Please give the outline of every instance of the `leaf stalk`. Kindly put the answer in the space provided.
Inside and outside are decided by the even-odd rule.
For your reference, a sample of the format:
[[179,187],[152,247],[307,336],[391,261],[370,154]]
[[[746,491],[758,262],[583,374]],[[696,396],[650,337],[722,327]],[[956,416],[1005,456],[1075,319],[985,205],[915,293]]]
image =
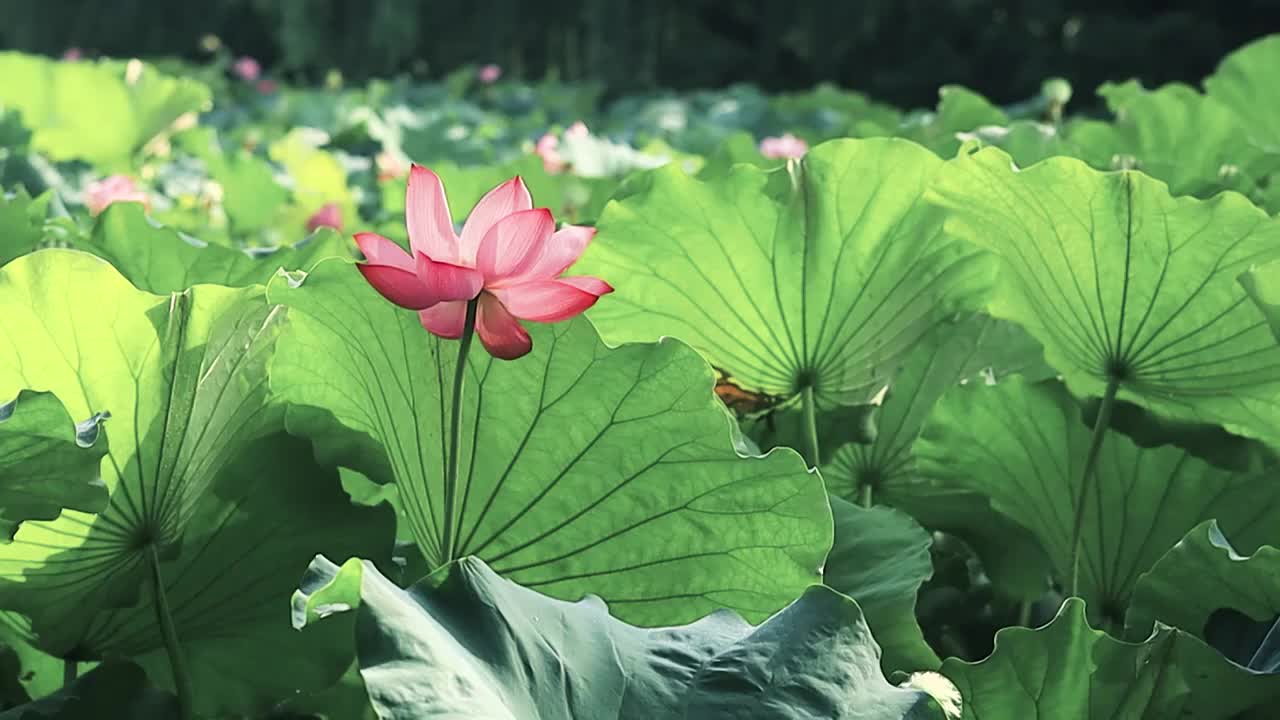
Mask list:
[[1093,483],[1097,462],[1106,431],[1108,427],[1120,384],[1120,378],[1111,377],[1108,381],[1094,425],[1091,441],[1086,457],[1074,514],[1072,537],[1070,595],[1079,597],[1080,560],[1082,553],[1082,536],[1085,508],[1087,499],[1094,487]]
[[178,702],[180,720],[194,720],[193,689],[191,677],[188,671],[166,594],[156,545],[152,543],[147,546],[147,553],[150,561],[154,604],[169,660]]

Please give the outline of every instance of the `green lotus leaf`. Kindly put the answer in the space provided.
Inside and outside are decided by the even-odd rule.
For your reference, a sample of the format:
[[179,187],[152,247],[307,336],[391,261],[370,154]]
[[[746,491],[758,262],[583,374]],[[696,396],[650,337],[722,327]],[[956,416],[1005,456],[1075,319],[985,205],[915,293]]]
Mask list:
[[68,686],[51,695],[0,713],[0,720],[80,720],[103,717],[102,713],[109,707],[112,720],[153,720],[157,718],[177,717],[178,710],[175,696],[150,686],[146,674],[136,665],[125,662],[111,662],[103,665],[78,678]]
[[1280,263],[1274,263],[1251,271],[1240,278],[1243,285],[1254,301],[1266,317],[1276,338],[1280,342]]
[[1167,183],[1171,192],[1177,195],[1207,196],[1225,189],[1248,189],[1247,179],[1239,173],[1249,168],[1258,152],[1250,143],[1240,118],[1227,106],[1187,85],[1174,83],[1149,91],[1134,80],[1120,85],[1105,83],[1098,91],[1117,118],[1114,123],[1085,123],[1077,127],[1071,136],[1082,158],[1098,169],[1112,169],[1117,154],[1128,156],[1139,170]]
[[[1269,628],[1280,615],[1280,550],[1271,545],[1261,546],[1248,555],[1241,554],[1215,520],[1207,520],[1194,528],[1139,579],[1126,622],[1130,637],[1148,633],[1156,621],[1176,627],[1211,642],[1211,625],[1221,611],[1230,610],[1243,615],[1253,622]],[[1254,667],[1247,657],[1240,657],[1237,662]]]
[[[830,512],[821,480],[790,450],[777,450],[764,457],[742,457],[734,450],[734,423],[712,393],[713,375],[703,359],[677,340],[608,349],[585,318],[562,324],[530,327],[534,351],[518,361],[505,362],[474,352],[468,361],[462,421],[456,552],[481,557],[497,571],[526,586],[560,598],[595,592],[614,604],[619,616],[640,624],[688,621],[723,606],[757,619],[777,610],[816,579],[831,542]],[[398,309],[373,291],[349,262],[328,259],[298,283],[282,276],[268,287],[269,299],[290,307],[290,325],[271,369],[271,388],[289,405],[289,431],[313,438],[340,463],[381,482],[394,481],[417,543],[432,567],[442,565],[443,487],[448,397],[442,390],[454,373],[458,344],[426,334],[414,313]]]
[[255,251],[251,254],[236,248],[207,244],[178,231],[160,225],[148,217],[138,203],[118,203],[110,206],[98,217],[89,242],[83,248],[107,259],[123,276],[139,289],[158,294],[181,292],[197,284],[212,284],[239,287],[265,283],[280,269],[307,269],[323,258],[336,256],[349,257],[353,254],[345,238],[330,229],[324,228],[293,246]]
[[[1079,406],[1059,382],[1031,384],[1016,376],[994,386],[969,385],[953,390],[937,405],[915,448],[919,472],[944,488],[958,488],[986,496],[992,508],[1032,533],[1049,557],[1055,577],[1063,587],[1070,579],[1073,517],[1083,464],[1093,432],[1082,420]],[[1280,518],[1280,488],[1267,473],[1244,475],[1217,468],[1174,446],[1140,448],[1122,434],[1107,433],[1098,458],[1094,491],[1085,500],[1079,595],[1090,602],[1095,621],[1118,631],[1140,576],[1197,523],[1214,517],[1247,547],[1256,547],[1271,537]]]
[[354,559],[339,567],[320,557],[311,565],[306,587],[295,596],[295,624],[306,625],[352,611],[358,616],[355,635],[359,666],[378,717],[397,720],[435,716],[482,717],[497,720],[565,720],[693,717],[711,720],[780,720],[808,718],[942,719],[941,711],[926,692],[889,685],[878,667],[879,651],[856,603],[827,587],[815,586],[757,627],[724,609],[689,625],[648,630],[613,619],[600,599],[592,596],[575,603],[553,599],[499,577],[481,561],[470,556],[450,564],[406,591]]
[[1219,65],[1214,74],[1204,80],[1207,94],[1228,106],[1243,120],[1242,124],[1249,137],[1261,148],[1273,153],[1280,153],[1280,113],[1276,109],[1280,102],[1280,89],[1274,81],[1275,68],[1280,64],[1280,35],[1269,35],[1242,47],[1225,58]]
[[0,491],[0,534],[11,538],[18,523],[29,519],[54,520],[64,507],[92,514],[102,510],[107,504],[107,491],[100,478],[99,466],[107,451],[107,441],[101,429],[104,414],[96,414],[80,423],[74,422],[57,398],[48,393],[21,391],[14,400],[0,405],[0,478],[4,478]]
[[921,195],[944,164],[930,152],[903,139],[876,139],[823,142],[801,160],[773,173],[741,165],[719,180],[699,183],[672,166],[652,172],[644,186],[608,206],[599,221],[599,233],[574,270],[615,280],[616,291],[600,300],[590,313],[608,343],[651,341],[668,334],[692,344],[748,391],[790,397],[811,386],[820,406],[866,403],[883,385],[908,350],[955,305],[986,289],[987,266],[975,249],[941,234],[941,214],[921,201]]
[[[281,436],[283,411],[268,401],[266,369],[285,311],[265,303],[262,288],[231,289],[203,284],[169,298],[138,291],[101,259],[76,251],[44,250],[14,261],[0,271],[0,313],[7,319],[0,337],[0,395],[16,385],[55,392],[72,414],[88,415],[91,408],[109,408],[116,428],[101,473],[110,495],[108,507],[96,516],[66,509],[57,520],[23,522],[11,544],[0,547],[0,605],[27,616],[24,635],[53,656],[82,660],[129,656],[143,662],[157,682],[169,682],[150,588],[153,548],[196,688],[196,709],[213,714],[259,710],[299,689],[322,688],[336,679],[350,662],[350,650],[330,638],[298,636],[283,626],[278,608],[301,570],[320,547],[378,558],[390,551],[394,523],[389,508],[356,509],[341,488],[336,471],[316,467],[309,444]],[[267,671],[253,665],[262,657],[272,658]]]
[[1236,193],[1223,193],[1208,201],[1170,197],[1166,185],[1134,171],[1102,173],[1070,158],[1054,158],[1019,171],[1002,151],[988,147],[950,162],[928,196],[949,211],[946,230],[998,255],[1001,275],[988,309],[994,316],[1015,321],[1044,345],[1046,361],[1061,372],[1077,396],[1102,395],[1108,386],[1118,387],[1119,396],[1170,417],[1217,422],[1233,432],[1274,441],[1280,438],[1280,349],[1236,278],[1251,266],[1280,257],[1280,225]]
[[883,506],[863,508],[833,496],[831,502],[835,525],[833,548],[824,566],[824,583],[857,601],[877,642],[883,650],[882,665],[886,672],[897,670],[909,671],[936,668],[941,661],[924,640],[914,612],[917,595],[922,584],[929,579],[933,571],[929,548],[933,544],[930,535],[905,513]]
[[107,167],[126,165],[131,156],[183,114],[206,109],[210,101],[210,89],[194,79],[168,77],[139,62],[60,62],[39,56],[8,52],[0,54],[0,76],[6,79],[0,87],[0,103],[21,110],[25,124],[33,130],[32,147],[56,160],[80,159]]
[[18,188],[14,193],[6,193],[0,190],[0,267],[15,258],[33,251],[43,242],[44,236],[43,226],[47,203],[47,198],[43,196],[34,199],[22,188]]
[[942,672],[961,690],[964,720],[1021,720],[1025,718],[1070,718],[1074,720],[1160,720],[1166,718],[1193,718],[1197,720],[1231,720],[1243,712],[1267,706],[1280,688],[1276,678],[1254,673],[1231,663],[1195,637],[1163,625],[1141,643],[1124,643],[1088,626],[1084,601],[1070,597],[1050,624],[1037,629],[1007,628],[997,633],[995,650],[988,658],[973,664],[951,658],[943,663]]

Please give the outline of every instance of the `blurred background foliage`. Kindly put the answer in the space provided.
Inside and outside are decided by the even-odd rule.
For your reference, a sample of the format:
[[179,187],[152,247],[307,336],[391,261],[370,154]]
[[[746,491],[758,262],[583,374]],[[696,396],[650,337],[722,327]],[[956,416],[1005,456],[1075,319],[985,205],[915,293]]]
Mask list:
[[1210,73],[1223,54],[1257,37],[1280,29],[1280,0],[858,0],[840,3],[829,0],[377,0],[209,0],[195,5],[164,0],[0,0],[0,48],[57,54],[72,46],[102,55],[199,57],[199,38],[213,32],[231,48],[281,70],[291,82],[319,82],[334,67],[352,81],[407,72],[438,77],[468,63],[495,62],[513,77],[599,83],[611,96],[656,87],[688,90],[749,81],[768,91],[806,88],[824,80],[859,90],[879,100],[907,107],[932,106],[939,84],[963,84],[1003,104],[1034,94],[1045,77],[1065,74],[1077,87],[1092,88],[1107,80],[1141,77],[1149,85],[1178,80],[1193,82]]

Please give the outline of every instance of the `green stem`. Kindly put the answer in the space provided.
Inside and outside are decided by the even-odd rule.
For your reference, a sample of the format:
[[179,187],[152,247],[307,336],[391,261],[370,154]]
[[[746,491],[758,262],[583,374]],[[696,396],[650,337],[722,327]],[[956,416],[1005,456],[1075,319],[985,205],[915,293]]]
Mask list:
[[819,445],[816,416],[816,403],[812,385],[806,385],[802,392],[802,404],[804,420],[804,426],[808,458],[814,467],[819,467]]
[[169,659],[179,706],[179,719],[190,720],[194,719],[193,706],[193,691],[191,678],[187,670],[184,656],[181,648],[165,591],[156,544],[150,544],[147,550],[149,556],[152,573],[152,585],[154,596],[154,604]]
[[1030,627],[1032,608],[1033,604],[1031,600],[1024,599],[1019,604],[1018,620],[1017,624],[1022,627]]
[[863,482],[859,489],[859,504],[865,508],[870,508],[874,505],[873,494],[874,489],[872,484],[868,482]]
[[1091,442],[1087,453],[1075,509],[1072,535],[1070,596],[1079,596],[1080,557],[1082,553],[1082,535],[1085,509],[1087,498],[1093,489],[1094,473],[1106,430],[1107,430],[1120,383],[1119,379],[1111,378],[1108,382],[1094,425]]
[[77,679],[78,673],[78,661],[70,659],[64,659],[63,676],[63,688],[70,685]]
[[478,305],[478,297],[467,303],[465,320],[460,342],[454,377],[449,432],[449,445],[446,459],[446,473],[444,487],[444,513],[441,566],[455,560],[455,530],[459,460],[461,412],[465,371],[470,347],[473,339]]

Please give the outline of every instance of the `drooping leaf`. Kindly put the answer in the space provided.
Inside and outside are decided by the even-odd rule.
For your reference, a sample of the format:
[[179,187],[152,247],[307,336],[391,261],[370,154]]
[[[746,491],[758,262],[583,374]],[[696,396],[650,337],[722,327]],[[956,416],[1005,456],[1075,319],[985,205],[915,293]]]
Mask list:
[[[1132,637],[1148,633],[1155,622],[1174,626],[1212,643],[1211,625],[1222,611],[1233,611],[1269,629],[1280,615],[1280,551],[1272,545],[1261,546],[1248,555],[1241,555],[1215,520],[1207,520],[1195,527],[1139,579],[1126,621],[1126,631]],[[1232,658],[1240,664],[1260,669],[1250,662],[1250,657]],[[1266,672],[1276,672],[1277,668],[1271,667]]]
[[[456,553],[478,555],[510,579],[560,598],[595,592],[613,603],[620,617],[639,623],[679,622],[728,606],[757,619],[779,608],[815,579],[831,540],[830,514],[822,484],[793,451],[778,450],[762,458],[740,457],[734,450],[732,421],[712,393],[712,371],[696,353],[677,341],[608,349],[585,319],[563,324],[530,327],[534,352],[515,362],[498,361],[481,352],[470,355],[463,406]],[[442,565],[444,451],[456,344],[425,333],[415,314],[393,307],[372,290],[349,263],[332,259],[317,266],[300,285],[280,278],[269,287],[269,298],[290,307],[290,326],[271,370],[272,389],[288,404],[290,432],[320,438],[338,461],[382,482],[394,479],[418,544],[432,566]]]
[[0,103],[20,109],[25,123],[33,130],[32,147],[57,160],[81,159],[108,167],[125,163],[131,155],[184,114],[205,109],[210,99],[210,89],[195,79],[163,76],[151,67],[139,62],[58,62],[45,57],[9,52],[0,54],[0,76],[6,79],[0,87]]
[[919,588],[933,573],[929,549],[932,542],[930,535],[905,513],[883,506],[863,508],[833,496],[831,502],[835,525],[833,548],[824,566],[824,583],[857,601],[878,644],[883,649],[882,664],[886,671],[935,669],[941,661],[924,640],[914,612]]
[[835,140],[812,149],[803,160],[775,173],[740,165],[723,178],[703,184],[673,167],[653,171],[645,187],[608,206],[599,222],[600,232],[575,270],[617,280],[615,292],[601,299],[590,313],[608,342],[650,341],[669,334],[690,343],[750,391],[789,397],[811,384],[821,405],[864,403],[879,390],[905,354],[962,297],[985,288],[986,267],[972,248],[942,235],[940,214],[919,199],[943,163],[925,149],[899,139]]
[[1,713],[0,720],[80,720],[103,717],[102,713],[109,711],[111,718],[122,720],[151,720],[178,716],[177,700],[172,694],[158,690],[149,683],[146,674],[135,664],[124,662],[113,662],[102,665],[77,679],[74,683],[51,695]]
[[159,225],[149,218],[138,203],[118,203],[110,206],[100,215],[94,227],[90,243],[85,247],[108,260],[127,279],[139,289],[154,293],[181,292],[197,284],[212,284],[239,287],[266,283],[281,267],[288,270],[307,269],[324,257],[351,257],[351,251],[344,237],[325,227],[295,245],[249,253],[225,246],[206,244],[181,232]]
[[1239,279],[1255,303],[1261,310],[1267,319],[1278,342],[1280,342],[1280,263],[1273,263],[1248,272]]
[[1243,120],[1243,127],[1253,142],[1260,148],[1273,153],[1280,153],[1280,113],[1277,108],[1280,103],[1280,90],[1274,81],[1275,68],[1280,64],[1280,35],[1270,35],[1259,39],[1235,51],[1222,61],[1213,75],[1205,79],[1204,83],[1207,93],[1230,108]]
[[357,656],[364,679],[379,717],[397,720],[435,716],[482,717],[498,720],[581,720],[600,718],[630,719],[677,717],[735,720],[808,718],[941,719],[941,712],[926,692],[889,685],[878,667],[879,651],[856,603],[824,586],[812,586],[795,601],[756,627],[724,609],[687,626],[647,630],[616,621],[596,596],[572,604],[547,597],[502,578],[474,557],[456,561],[406,591],[394,585],[370,566],[353,559],[340,568],[319,557],[309,570],[308,589],[295,596],[295,623],[308,624],[355,607]]
[[0,405],[0,488],[0,534],[9,539],[19,522],[30,519],[53,520],[64,507],[92,514],[102,510],[107,504],[107,491],[100,477],[99,465],[107,452],[107,441],[100,427],[105,415],[98,413],[80,423],[74,422],[57,398],[48,393],[23,391],[13,400]]
[[1170,717],[1191,720],[1229,720],[1239,713],[1264,705],[1280,691],[1280,685],[1274,678],[1249,672],[1231,663],[1196,638],[1173,628],[1161,627],[1142,643],[1124,643],[1088,626],[1084,601],[1070,597],[1051,623],[1039,629],[1007,628],[997,633],[994,653],[976,664],[948,658],[941,670],[961,690],[964,720],[1020,720],[1024,718],[1071,718],[1075,720],[1162,720]]
[[1220,423],[1235,433],[1273,440],[1280,438],[1280,349],[1235,278],[1255,264],[1280,257],[1280,225],[1239,195],[1225,192],[1207,201],[1170,196],[1164,184],[1134,171],[1102,173],[1070,158],[1053,158],[1021,171],[1013,167],[1007,154],[988,147],[950,162],[929,191],[932,200],[950,211],[946,230],[993,252],[1000,258],[1000,278],[989,307],[991,314],[1017,322],[1044,345],[1046,361],[1064,375],[1074,394],[1100,396],[1109,382],[1119,382],[1119,396],[1171,417]]
[[[1048,555],[1056,578],[1064,587],[1072,575],[1071,556],[1073,517],[1079,491],[1081,470],[1091,438],[1091,429],[1081,420],[1080,408],[1059,382],[1029,384],[1016,376],[994,386],[964,386],[952,391],[937,405],[915,448],[920,472],[943,488],[959,488],[985,496],[995,510],[1032,533]],[[1268,474],[1240,475],[1213,466],[1174,446],[1141,449],[1120,433],[1106,434],[1096,467],[1095,492],[1086,499],[1080,569],[1080,596],[1089,601],[1096,621],[1119,627],[1139,577],[1191,528],[1204,519],[1217,518],[1241,543],[1253,548],[1268,540],[1280,519],[1280,488]]]

